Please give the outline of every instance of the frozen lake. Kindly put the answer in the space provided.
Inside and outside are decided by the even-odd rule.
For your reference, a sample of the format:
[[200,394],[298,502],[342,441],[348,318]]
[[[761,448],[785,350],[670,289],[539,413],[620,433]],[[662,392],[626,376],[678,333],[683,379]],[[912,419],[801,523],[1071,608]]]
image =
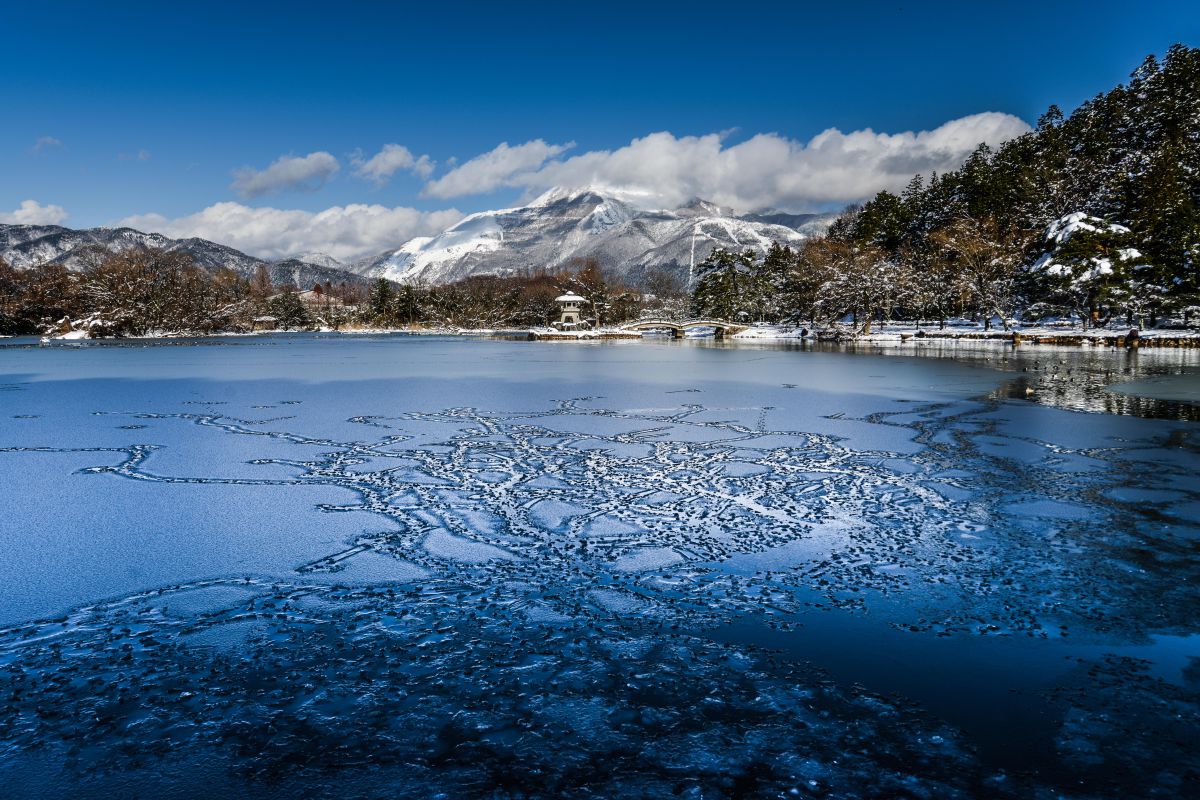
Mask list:
[[869,353],[667,342],[537,343],[439,337],[298,335],[77,347],[0,346],[0,538],[0,777],[21,796],[336,797],[475,795],[500,786],[499,796],[862,796],[865,785],[881,796],[1179,796],[1200,774],[1194,742],[1200,728],[1200,424],[1195,404],[1200,353],[939,348]]

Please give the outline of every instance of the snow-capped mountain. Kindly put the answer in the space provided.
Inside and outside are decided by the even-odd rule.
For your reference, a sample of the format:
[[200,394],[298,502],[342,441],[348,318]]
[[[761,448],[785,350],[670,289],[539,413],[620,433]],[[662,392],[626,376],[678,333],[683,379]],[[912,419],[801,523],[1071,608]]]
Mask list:
[[267,264],[275,284],[293,283],[304,290],[318,282],[339,282],[362,283],[365,279],[346,270],[345,266],[328,255],[313,253],[275,262],[267,262],[232,248],[201,238],[171,239],[156,233],[145,233],[129,228],[97,228],[78,230],[52,225],[26,225],[0,224],[0,257],[19,270],[51,263],[61,264],[71,269],[82,269],[87,266],[95,249],[119,252],[134,249],[154,248],[189,253],[197,265],[207,269],[229,268],[249,278],[260,265]]
[[378,256],[347,265],[324,253],[310,252],[272,263],[202,238],[176,239],[126,228],[73,229],[52,225],[0,225],[0,256],[19,270],[54,262],[75,270],[86,267],[95,248],[111,251],[146,248],[188,252],[198,265],[209,269],[228,267],[248,277],[266,263],[274,281],[309,288],[317,282],[362,282],[380,277],[404,283],[435,285],[481,274],[508,275],[561,267],[573,259],[594,257],[609,271],[636,285],[651,270],[667,270],[690,282],[693,267],[717,247],[734,250],[765,249],[773,242],[793,245],[824,230],[835,215],[796,215],[773,211],[744,215],[699,199],[672,210],[645,210],[619,193],[595,188],[552,189],[525,206],[471,214],[436,236],[412,239]]
[[261,261],[237,250],[198,238],[175,240],[156,233],[145,233],[129,228],[97,228],[77,230],[54,225],[0,225],[0,256],[15,268],[22,269],[49,263],[58,263],[73,269],[82,269],[88,262],[88,254],[95,248],[116,252],[134,249],[156,248],[172,251],[183,251],[192,255],[198,265],[208,268],[228,267],[244,274],[251,273]]
[[416,238],[396,249],[353,265],[353,270],[369,277],[383,277],[403,283],[440,284],[479,274],[512,274],[562,266],[571,259],[593,257],[612,272],[636,283],[650,270],[667,270],[690,280],[692,268],[717,247],[738,250],[749,248],[765,250],[773,241],[794,246],[808,236],[823,231],[835,215],[789,215],[780,213],[743,216],[700,199],[673,210],[643,210],[607,191],[587,188],[578,190],[552,189],[525,206],[471,214],[437,236]]

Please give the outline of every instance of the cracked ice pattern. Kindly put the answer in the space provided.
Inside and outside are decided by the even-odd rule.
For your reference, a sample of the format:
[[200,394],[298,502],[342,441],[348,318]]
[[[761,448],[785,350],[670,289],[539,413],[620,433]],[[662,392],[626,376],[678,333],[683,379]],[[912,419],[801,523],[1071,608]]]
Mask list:
[[[838,688],[816,671],[695,636],[696,628],[763,613],[784,630],[807,608],[879,609],[894,627],[911,632],[1059,637],[1068,630],[1189,625],[1196,582],[1163,580],[1196,572],[1188,514],[1200,493],[1187,479],[1194,460],[1156,464],[1158,479],[1174,477],[1171,500],[1148,512],[1128,478],[1164,445],[1197,452],[1186,432],[1175,442],[1069,446],[1014,432],[1011,408],[993,403],[926,404],[864,417],[865,423],[902,429],[916,441],[915,453],[854,449],[838,436],[788,429],[769,406],[737,414],[693,403],[630,411],[584,396],[526,412],[453,407],[438,412],[351,416],[365,437],[347,441],[289,431],[289,417],[245,419],[221,413],[219,401],[192,401],[201,411],[109,413],[127,431],[162,422],[197,426],[210,436],[271,439],[302,450],[302,458],[254,458],[264,477],[169,474],[154,467],[160,447],[4,448],[2,453],[115,453],[117,464],[87,467],[84,473],[151,483],[337,487],[356,499],[320,506],[325,513],[369,513],[378,523],[317,560],[297,565],[295,581],[217,580],[161,589],[0,631],[0,730],[11,754],[46,745],[107,792],[106,775],[184,752],[229,757],[240,780],[269,781],[279,795],[311,793],[328,775],[369,763],[380,771],[337,790],[368,795],[385,785],[405,795],[436,782],[454,793],[560,794],[575,791],[594,796],[800,794],[850,796],[870,784],[882,795],[948,796],[1027,791],[980,767],[953,732],[902,702]],[[362,586],[352,569],[367,557],[391,559],[406,577],[396,586]],[[1072,747],[1088,747],[1086,730],[1061,734]],[[1181,713],[1194,720],[1196,704],[1184,700]]]
[[532,623],[505,592],[439,581],[406,589],[357,589],[227,581],[167,589],[85,609],[35,631],[32,627],[0,652],[0,664],[28,666],[39,652],[42,669],[8,672],[5,741],[29,751],[62,742],[69,768],[81,771],[91,796],[119,795],[106,780],[121,772],[199,752],[231,750],[234,774],[219,776],[211,791],[246,780],[257,794],[281,796],[427,796],[437,786],[454,795],[638,797],[686,793],[696,796],[774,794],[800,784],[813,793],[853,794],[864,782],[903,793],[917,770],[923,789],[947,797],[963,796],[976,779],[962,775],[969,758],[953,741],[953,732],[895,701],[862,693],[848,695],[807,669],[648,625],[614,629],[601,636],[581,622]]
[[[1147,517],[1171,518],[1171,505],[1123,502],[1109,490],[1138,469],[1139,449],[1070,447],[998,430],[1002,421],[981,404],[935,404],[868,416],[866,422],[910,430],[921,449],[914,453],[854,450],[837,437],[770,426],[770,407],[757,410],[754,424],[738,423],[695,403],[662,410],[625,411],[605,408],[593,398],[575,398],[541,411],[500,412],[458,407],[434,413],[352,417],[349,422],[385,432],[373,439],[343,441],[288,432],[287,417],[247,420],[209,412],[117,414],[144,422],[173,419],[222,435],[280,440],[312,451],[310,459],[252,459],[252,465],[287,469],[290,478],[167,475],[153,470],[154,444],[118,448],[14,448],[23,452],[120,452],[120,463],[82,470],[148,482],[217,485],[340,487],[356,495],[356,502],[320,505],[324,512],[370,512],[383,523],[321,558],[297,567],[300,574],[337,573],[366,552],[395,559],[420,574],[476,581],[480,586],[506,582],[532,587],[524,604],[566,614],[579,613],[717,621],[737,612],[795,612],[808,603],[861,607],[868,593],[917,595],[926,603],[943,603],[936,621],[906,619],[905,626],[992,633],[1057,634],[1047,622],[1119,625],[1125,610],[1112,590],[1136,589],[1141,577],[1128,574],[1127,563],[1080,553],[1080,540],[1099,528],[1112,540],[1146,535]],[[1187,556],[1188,530],[1156,529],[1155,561],[1168,565]],[[1190,589],[1166,590],[1163,623],[1183,623]],[[1200,499],[1183,466],[1174,498],[1182,509]]]

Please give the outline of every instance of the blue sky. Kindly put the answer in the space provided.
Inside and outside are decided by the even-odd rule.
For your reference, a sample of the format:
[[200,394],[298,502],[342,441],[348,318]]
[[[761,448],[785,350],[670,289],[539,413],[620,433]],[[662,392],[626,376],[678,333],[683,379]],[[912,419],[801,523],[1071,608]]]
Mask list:
[[[354,242],[352,205],[378,206],[375,225],[395,227],[399,239],[443,225],[457,214],[514,202],[560,182],[600,183],[662,205],[699,192],[734,206],[831,208],[896,181],[900,171],[945,166],[970,148],[972,137],[1000,141],[1055,102],[1067,109],[1125,79],[1147,53],[1162,54],[1171,43],[1200,44],[1200,5],[1194,2],[1054,3],[862,2],[824,3],[608,3],[375,4],[371,3],[11,3],[0,20],[6,113],[0,136],[0,213],[11,219],[23,200],[61,208],[49,216],[76,227],[132,221],[173,233],[228,233],[225,239],[268,254],[304,241],[269,246],[273,231],[305,224],[303,214],[269,219],[253,210],[315,213],[339,208],[324,235],[345,239],[338,252],[367,251],[389,235],[381,230]],[[877,136],[932,130],[925,139]],[[831,127],[843,136],[810,141]],[[403,148],[371,162],[387,144]],[[196,216],[220,203],[223,215]]]

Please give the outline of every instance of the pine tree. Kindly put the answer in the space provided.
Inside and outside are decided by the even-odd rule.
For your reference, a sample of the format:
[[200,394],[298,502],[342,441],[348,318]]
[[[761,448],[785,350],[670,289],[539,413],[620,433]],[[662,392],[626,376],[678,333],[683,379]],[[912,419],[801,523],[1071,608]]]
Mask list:
[[422,310],[417,290],[410,285],[404,284],[395,295],[391,302],[391,316],[398,321],[410,326],[420,318]]
[[385,321],[389,318],[394,292],[391,283],[384,278],[379,278],[373,283],[368,299],[368,311],[373,318],[380,321]]
[[[1043,250],[1025,231],[1043,230],[1069,215],[1080,213],[1128,228],[1132,233],[1122,250],[1136,250],[1142,255],[1119,276],[1126,286],[1092,287],[1109,302],[1143,310],[1186,309],[1200,302],[1200,50],[1175,44],[1161,62],[1151,55],[1134,71],[1128,83],[1085,102],[1068,117],[1054,105],[1040,118],[1036,130],[1007,142],[994,151],[984,145],[976,149],[958,170],[911,181],[900,197],[884,191],[862,206],[848,209],[830,226],[830,241],[879,247],[890,257],[908,261],[940,250],[945,256],[947,241],[963,238],[968,219],[990,228],[985,238],[1006,240],[1020,251],[1006,254],[1003,260],[1031,266]],[[1024,282],[1030,303],[1062,301],[1062,288],[1041,279]],[[977,286],[970,291],[975,305],[995,305],[996,295]],[[1015,288],[1023,280],[1004,280]]]
[[271,298],[268,303],[269,313],[276,318],[279,327],[285,330],[301,329],[311,326],[312,320],[308,310],[295,292],[289,291],[284,291]]

